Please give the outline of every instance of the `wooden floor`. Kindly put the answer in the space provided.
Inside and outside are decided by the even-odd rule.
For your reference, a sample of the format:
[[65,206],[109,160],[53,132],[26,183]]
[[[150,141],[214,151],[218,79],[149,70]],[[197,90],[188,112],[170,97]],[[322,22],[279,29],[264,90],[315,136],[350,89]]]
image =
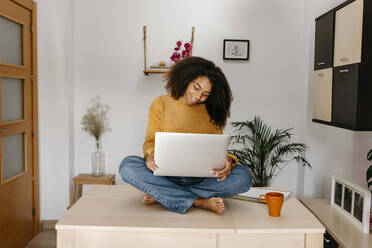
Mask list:
[[25,248],[56,248],[56,230],[48,229],[44,230],[42,230],[38,235],[31,240]]

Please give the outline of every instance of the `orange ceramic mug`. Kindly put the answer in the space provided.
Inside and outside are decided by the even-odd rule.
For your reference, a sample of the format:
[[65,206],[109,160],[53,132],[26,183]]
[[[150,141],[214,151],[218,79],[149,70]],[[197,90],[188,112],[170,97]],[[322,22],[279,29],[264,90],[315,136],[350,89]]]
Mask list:
[[275,192],[271,192],[264,195],[260,195],[260,196],[259,200],[262,202],[268,203],[267,204],[269,211],[269,215],[273,217],[280,217],[280,214],[284,198],[284,195],[281,193]]

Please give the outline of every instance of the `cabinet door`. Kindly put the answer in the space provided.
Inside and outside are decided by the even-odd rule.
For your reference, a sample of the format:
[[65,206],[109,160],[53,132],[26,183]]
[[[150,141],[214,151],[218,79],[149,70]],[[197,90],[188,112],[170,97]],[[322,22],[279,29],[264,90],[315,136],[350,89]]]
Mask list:
[[331,12],[324,16],[323,16],[316,20],[315,29],[315,52],[314,69],[317,70],[332,67],[333,63],[333,53],[334,43],[333,45],[334,37],[334,12]]
[[326,122],[331,122],[332,98],[332,67],[327,69],[319,70],[314,72],[314,97],[313,114],[313,118],[319,120],[328,121]]
[[334,53],[334,67],[350,64],[359,63],[361,62],[362,31],[363,19],[363,0],[357,0],[353,2],[337,11],[335,15],[335,30]]
[[355,64],[334,68],[333,80],[332,115],[332,120],[335,124],[339,124],[354,128],[356,128],[357,124],[357,113],[358,91],[358,78],[359,64]]
[[339,248],[339,246],[337,242],[328,232],[327,230],[326,233],[324,235],[324,248]]

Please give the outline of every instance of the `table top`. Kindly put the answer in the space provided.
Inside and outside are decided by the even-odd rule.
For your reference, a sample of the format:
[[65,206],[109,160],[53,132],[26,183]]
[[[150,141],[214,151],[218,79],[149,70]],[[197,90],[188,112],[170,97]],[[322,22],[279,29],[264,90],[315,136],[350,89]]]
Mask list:
[[249,202],[240,200],[228,199],[227,202],[235,224],[237,233],[324,233],[325,229],[321,223],[316,219],[314,215],[301,204],[298,199],[292,196],[283,202],[283,204],[280,217],[270,217],[268,214],[267,204],[260,204],[253,202]]
[[193,208],[184,215],[175,213],[168,211],[158,204],[147,206],[141,202],[144,193],[128,185],[96,185],[91,187],[79,201],[72,206],[56,225],[56,230],[84,230],[147,231],[188,232],[209,233],[302,233],[324,233],[325,229],[322,225],[295,197],[291,197],[283,203],[282,213],[281,217],[269,217],[266,205],[258,203],[232,199],[225,199],[226,210],[220,215],[212,212],[196,208]]
[[111,184],[111,183],[115,178],[115,174],[105,174],[102,176],[92,176],[92,174],[84,173],[83,173],[76,176],[73,179],[74,183],[79,184]]
[[313,212],[323,224],[327,230],[339,244],[346,248],[372,248],[372,234],[364,233],[353,223],[335,208],[331,207],[329,199],[311,198],[301,199],[301,202]]

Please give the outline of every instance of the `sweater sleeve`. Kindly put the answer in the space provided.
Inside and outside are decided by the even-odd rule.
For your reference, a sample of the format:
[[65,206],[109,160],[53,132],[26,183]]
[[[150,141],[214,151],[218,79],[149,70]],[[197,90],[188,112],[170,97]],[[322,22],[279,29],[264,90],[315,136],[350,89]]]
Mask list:
[[145,158],[147,158],[148,154],[154,152],[155,140],[155,133],[161,131],[161,125],[163,106],[161,99],[157,98],[152,102],[152,103],[149,110],[148,118],[148,122],[146,134],[145,141],[143,145],[143,153]]

